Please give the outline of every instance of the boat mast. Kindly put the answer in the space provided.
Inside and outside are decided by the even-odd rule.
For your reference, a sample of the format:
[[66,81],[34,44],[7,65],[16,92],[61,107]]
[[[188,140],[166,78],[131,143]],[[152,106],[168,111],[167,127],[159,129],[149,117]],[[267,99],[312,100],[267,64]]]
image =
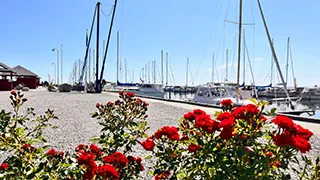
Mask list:
[[163,50],[161,50],[161,81],[162,87],[164,85],[164,81],[163,72]]
[[96,77],[96,82],[95,80],[96,85],[95,89],[96,93],[100,93],[101,92],[99,79],[98,76],[99,70],[98,72],[99,64],[99,38],[100,22],[100,7],[101,3],[99,1],[97,4],[97,29],[96,46],[96,75],[95,73]]
[[237,94],[237,99],[239,99],[240,95],[239,87],[240,85],[239,86],[240,78],[240,68],[241,52],[241,41],[242,25],[242,0],[240,0],[240,2],[239,9],[240,7],[239,16],[239,29],[238,50],[238,60],[237,77],[237,87],[236,92],[237,90],[236,96]]
[[156,60],[154,60],[154,79],[155,85],[157,83],[156,78]]
[[187,62],[186,75],[186,88],[188,85],[188,68],[189,62],[189,58],[187,58]]
[[226,78],[225,80],[227,83],[228,79],[228,48],[226,51]]
[[[111,38],[111,34],[113,25],[114,19],[115,14],[117,5],[117,0],[115,0],[114,4],[114,8],[113,9],[111,21],[108,34],[107,42],[104,54],[102,66],[100,77],[99,84],[100,87],[101,86],[101,82],[102,80],[104,71],[105,63],[108,51],[109,43]],[[101,92],[101,87],[100,88],[99,90],[100,90],[99,92]],[[97,50],[98,52],[98,49]]]
[[119,31],[117,31],[117,73],[116,71],[117,75],[117,84],[118,86],[119,78]]
[[212,82],[214,82],[214,61],[215,59],[214,58],[215,54],[213,53],[212,66]]
[[288,37],[287,46],[287,54],[286,69],[286,81],[285,84],[287,88],[288,86],[288,73],[289,59],[289,51],[290,41],[290,37]]
[[292,57],[291,44],[289,45],[290,53],[291,65],[293,78],[294,88],[295,90],[297,88],[296,79],[296,78],[294,74],[294,70]]
[[150,62],[148,60],[148,83],[150,83],[150,78],[151,80],[150,75]]
[[[244,49],[243,54],[243,83],[245,86],[245,54],[246,56],[245,52],[246,52]],[[246,44],[245,37],[245,28],[243,31],[243,46],[245,49]]]
[[257,0],[259,7],[261,15],[261,17],[262,17],[266,32],[272,52],[274,59],[275,62],[282,82],[283,83],[285,92],[290,104],[292,110],[293,109],[294,109],[291,99],[289,95],[289,93],[285,84],[283,76],[281,70],[276,53],[274,47],[272,43],[271,37],[268,30],[265,18],[264,17],[264,16],[260,2],[260,0]]
[[[270,81],[271,79],[270,83],[272,87],[273,79],[273,75],[274,71],[273,64],[274,66],[273,54],[271,57],[271,74]],[[274,44],[274,40],[272,38],[272,46]]]
[[169,76],[168,67],[168,52],[166,52],[166,86],[168,86],[168,74]]
[[124,58],[125,64],[125,83],[127,83],[127,63],[126,58]]

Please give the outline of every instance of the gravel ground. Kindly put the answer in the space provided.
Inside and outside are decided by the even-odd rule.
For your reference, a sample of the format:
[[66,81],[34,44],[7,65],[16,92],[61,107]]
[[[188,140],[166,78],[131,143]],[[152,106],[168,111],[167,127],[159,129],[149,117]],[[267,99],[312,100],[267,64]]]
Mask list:
[[[76,146],[81,143],[89,143],[89,139],[94,136],[99,136],[101,127],[98,124],[96,120],[91,118],[89,114],[96,110],[95,105],[97,102],[102,103],[116,100],[118,95],[109,93],[95,94],[86,94],[74,92],[68,93],[61,93],[49,92],[45,89],[38,89],[27,92],[23,92],[28,99],[28,100],[24,107],[34,107],[37,114],[43,113],[48,108],[54,110],[56,116],[60,118],[59,120],[54,120],[53,124],[60,126],[57,130],[46,129],[45,136],[50,144],[54,147],[60,150],[66,150],[73,151]],[[151,129],[147,132],[150,134],[165,125],[177,125],[177,120],[181,118],[183,114],[193,109],[198,108],[205,110],[207,112],[213,113],[216,109],[202,107],[198,107],[193,105],[173,103],[160,101],[156,100],[144,99],[150,103],[148,114],[148,122]],[[320,154],[320,124],[303,123],[297,122],[298,123],[305,127],[313,127],[311,128],[315,134],[311,139],[313,150],[308,153],[308,155],[314,158]],[[0,109],[11,110],[9,95],[9,92],[0,92]],[[138,154],[145,153],[139,146],[136,153]],[[151,179],[144,174],[145,179]]]

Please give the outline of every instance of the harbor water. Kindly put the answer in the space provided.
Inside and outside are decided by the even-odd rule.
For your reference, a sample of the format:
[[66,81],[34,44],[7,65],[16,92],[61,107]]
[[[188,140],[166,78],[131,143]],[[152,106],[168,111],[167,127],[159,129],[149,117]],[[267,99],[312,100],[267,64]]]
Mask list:
[[[316,118],[320,118],[320,100],[302,100],[298,102],[301,106],[302,107],[310,109],[315,111],[315,115],[311,116],[312,117]],[[165,99],[179,100],[184,101],[192,101],[193,97],[194,97],[194,93],[181,92],[179,93],[170,92],[166,92],[164,96]],[[308,114],[304,113],[305,114],[301,114],[301,116],[309,116]],[[265,100],[269,100],[267,99],[262,99]]]

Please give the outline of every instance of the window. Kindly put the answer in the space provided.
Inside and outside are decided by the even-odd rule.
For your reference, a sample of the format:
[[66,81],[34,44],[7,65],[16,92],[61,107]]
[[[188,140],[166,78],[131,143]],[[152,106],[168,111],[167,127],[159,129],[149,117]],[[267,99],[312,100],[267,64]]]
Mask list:
[[198,94],[197,95],[201,97],[210,97],[209,91],[208,88],[201,88],[198,90]]

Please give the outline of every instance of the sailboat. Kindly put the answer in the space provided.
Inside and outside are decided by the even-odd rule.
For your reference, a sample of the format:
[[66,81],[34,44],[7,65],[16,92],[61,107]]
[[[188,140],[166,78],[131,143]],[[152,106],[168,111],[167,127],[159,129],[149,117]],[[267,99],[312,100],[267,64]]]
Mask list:
[[[240,88],[240,67],[241,53],[242,23],[242,0],[240,0],[239,23],[238,49],[237,76],[237,80],[236,84],[231,84],[227,82],[223,83],[207,83],[206,85],[198,86],[198,89],[193,99],[193,101],[200,103],[213,104],[219,104],[222,100],[227,99],[231,99],[235,105],[244,105],[252,103],[249,99],[251,95],[249,91],[242,91]],[[228,79],[228,71],[226,68],[226,82]],[[227,61],[228,59],[228,49],[227,51]],[[228,62],[226,64],[228,67]]]
[[[303,89],[304,88],[297,87],[296,83],[296,79],[294,75],[294,72],[292,59],[290,41],[290,37],[288,37],[287,46],[287,53],[286,72],[286,80],[285,84],[277,84],[277,86],[273,86],[262,88],[258,91],[258,97],[267,98],[272,99],[285,98],[287,97],[284,88],[281,86],[287,86],[288,84],[288,74],[289,60],[291,56],[291,64],[292,68],[293,80],[294,87],[292,88],[288,88],[289,94],[292,100],[293,99],[298,99]],[[271,63],[271,81],[270,85],[272,85],[273,63],[272,65]],[[273,57],[271,60],[273,61]]]

